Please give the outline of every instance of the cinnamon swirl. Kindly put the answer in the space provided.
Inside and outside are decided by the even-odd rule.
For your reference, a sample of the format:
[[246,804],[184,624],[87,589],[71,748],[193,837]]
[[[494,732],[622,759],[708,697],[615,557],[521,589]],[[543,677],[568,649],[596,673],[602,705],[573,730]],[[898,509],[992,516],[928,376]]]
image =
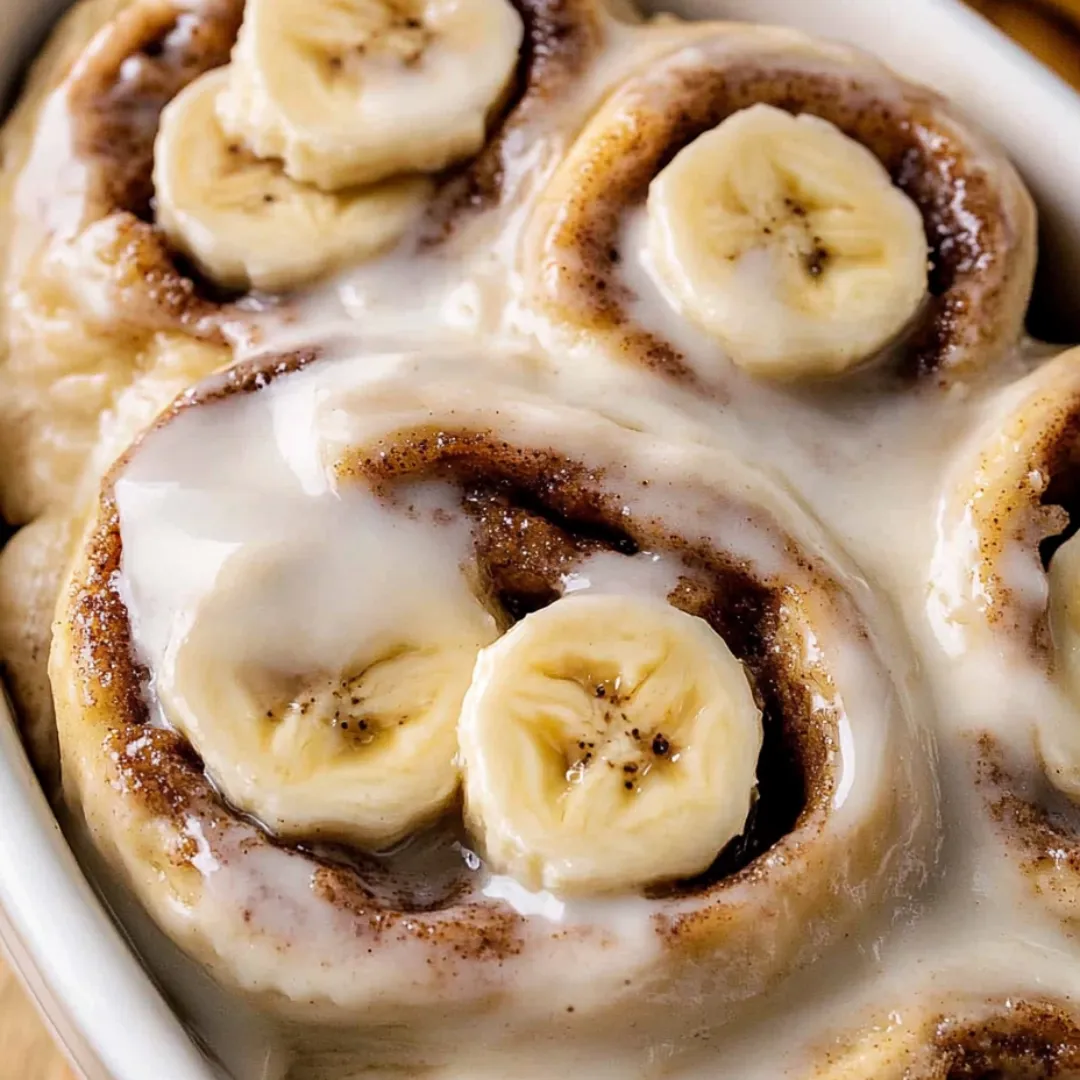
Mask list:
[[1072,1076],[1080,1067],[1080,1031],[1074,1009],[1064,1002],[1006,1000],[1000,1004],[976,1004],[958,1015],[957,1001],[948,1002],[938,1013],[920,1010],[914,1022],[894,1016],[871,1029],[833,1064],[816,1074],[831,1080],[851,1080],[872,1076],[879,1080],[959,1080],[993,1076],[1023,1077],[1038,1080]]
[[[817,957],[866,913],[904,894],[922,873],[935,817],[922,746],[882,652],[897,656],[887,620],[793,500],[721,452],[670,445],[561,403],[508,363],[477,392],[476,358],[377,356],[322,361],[300,355],[237,368],[185,396],[111,473],[63,594],[51,663],[68,789],[94,839],[168,933],[223,980],[290,1016],[377,1026],[413,1017],[420,1028],[447,1010],[492,1016],[516,1029],[559,1003],[581,1023],[675,992],[699,1003],[679,1018],[634,1025],[653,1037],[721,1015]],[[422,835],[428,866],[417,880],[407,855]]]
[[[570,1072],[618,1079],[1040,1075],[1073,1072],[1078,742],[1073,573],[1078,360],[1022,337],[1035,256],[1035,210],[1011,162],[952,105],[858,52],[782,29],[648,17],[588,0],[433,0],[428,6],[347,0],[84,0],[48,51],[4,137],[9,210],[0,429],[0,502],[16,532],[0,558],[0,656],[38,762],[49,767],[55,701],[71,835],[97,881],[205,1044],[224,1045],[199,1016],[257,1016],[291,1080],[412,1074],[427,1080],[547,1080]],[[206,969],[195,1001],[172,962]]]
[[[710,384],[726,382],[724,356],[759,377],[788,379],[843,373],[890,349],[892,367],[945,382],[994,362],[1020,336],[1034,268],[1033,208],[1024,187],[1001,152],[931,92],[907,83],[864,54],[782,30],[705,24],[686,45],[626,79],[587,125],[543,196],[535,220],[529,260],[535,277],[534,299],[557,340],[575,342],[680,379]],[[666,307],[705,332],[705,341],[682,334]]]

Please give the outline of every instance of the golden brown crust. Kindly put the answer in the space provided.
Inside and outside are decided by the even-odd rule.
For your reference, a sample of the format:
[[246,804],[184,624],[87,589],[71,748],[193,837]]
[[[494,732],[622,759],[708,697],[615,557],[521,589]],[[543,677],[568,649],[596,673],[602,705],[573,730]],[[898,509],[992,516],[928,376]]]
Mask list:
[[54,608],[74,537],[69,517],[56,513],[38,519],[15,534],[0,553],[0,674],[13,703],[30,760],[50,790],[59,776],[58,748],[47,667]]

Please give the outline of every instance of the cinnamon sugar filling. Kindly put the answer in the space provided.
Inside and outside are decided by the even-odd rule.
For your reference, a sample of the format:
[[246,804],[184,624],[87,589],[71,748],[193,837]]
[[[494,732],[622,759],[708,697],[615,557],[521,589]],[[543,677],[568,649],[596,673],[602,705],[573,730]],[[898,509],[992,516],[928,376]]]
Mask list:
[[601,44],[601,29],[592,0],[511,0],[524,22],[525,34],[513,88],[499,118],[494,122],[486,144],[473,161],[452,172],[448,184],[435,196],[421,240],[424,246],[436,246],[451,239],[459,216],[499,205],[503,194],[507,162],[514,150],[506,143],[514,130],[538,109],[569,93],[569,85],[581,74]]
[[[702,876],[649,890],[650,897],[709,896],[757,870],[754,861],[800,826],[827,813],[835,781],[830,766],[834,741],[835,714],[813,704],[808,683],[824,674],[807,667],[800,614],[791,583],[760,579],[745,565],[709,545],[672,534],[662,521],[626,516],[619,495],[602,490],[602,475],[551,450],[516,447],[486,432],[405,431],[386,443],[353,453],[338,466],[346,481],[363,482],[407,512],[412,483],[439,480],[459,490],[462,510],[471,522],[477,586],[508,625],[561,595],[561,577],[590,555],[605,552],[629,557],[642,550],[680,558],[686,570],[669,596],[670,603],[708,621],[748,669],[763,713],[764,743],[758,766],[759,797],[743,834],[731,842]],[[110,483],[103,492],[99,526],[89,545],[91,572],[77,590],[74,619],[80,680],[108,702],[114,719],[106,738],[116,770],[114,781],[156,815],[181,823],[193,813],[223,824],[236,814],[207,779],[201,760],[181,735],[150,725],[145,686],[148,673],[134,662],[129,616],[114,585],[121,565],[122,542]],[[316,861],[319,888],[347,906],[401,913],[431,912],[462,904],[472,879],[459,848],[468,843],[456,808],[433,827],[390,852],[372,855],[339,844],[285,844],[263,833],[261,842],[292,849]],[[260,389],[276,376],[303,367],[315,357],[311,353],[288,356],[271,365],[243,363],[181,401],[157,423],[164,424],[179,411],[229,395]],[[802,565],[813,587],[834,588],[814,567]]]
[[[987,348],[1000,338],[1005,293],[1012,284],[1012,250],[1017,240],[1009,231],[1008,216],[992,177],[972,158],[970,150],[933,116],[939,101],[931,92],[898,86],[896,102],[882,99],[880,86],[859,77],[809,72],[779,64],[745,61],[722,67],[684,68],[658,76],[665,80],[655,104],[645,92],[635,103],[635,123],[607,132],[591,158],[591,168],[579,170],[565,242],[580,255],[581,268],[564,269],[581,306],[580,316],[592,326],[621,331],[624,352],[650,367],[676,377],[691,377],[686,359],[674,345],[652,332],[636,328],[628,308],[634,294],[619,279],[621,221],[628,207],[643,206],[651,180],[689,143],[740,110],[762,102],[795,114],[808,113],[829,121],[871,151],[921,212],[931,257],[928,303],[902,348],[901,373],[909,377],[927,377],[950,365],[952,350]],[[654,92],[658,79],[643,78],[645,90]]]
[[1002,744],[991,734],[983,733],[975,740],[976,781],[983,794],[991,819],[1009,847],[1021,857],[1021,867],[1037,894],[1054,893],[1049,899],[1071,903],[1080,877],[1080,808],[1054,787],[1040,769],[1033,772],[1015,767]]
[[182,90],[204,72],[227,63],[242,19],[243,0],[211,0],[189,9],[168,1],[127,10],[110,27],[100,49],[86,56],[68,91],[68,105],[74,120],[74,152],[89,168],[95,184],[89,195],[92,212],[117,219],[116,237],[102,257],[124,269],[122,285],[145,293],[150,303],[129,315],[152,331],[179,325],[201,337],[222,341],[218,321],[221,303],[228,299],[218,288],[172,252],[154,222],[152,172],[155,140],[162,110]]
[[935,1037],[935,1051],[940,1063],[931,1075],[942,1080],[1047,1080],[1074,1074],[1080,1067],[1080,1028],[1063,1010],[1051,1005],[1018,1003],[1009,1014],[984,1022],[967,1025],[944,1021],[939,1024]]
[[77,122],[75,145],[79,157],[99,170],[101,201],[115,210],[128,213],[145,222],[153,223],[152,153],[162,110],[179,92],[202,73],[227,63],[241,23],[243,0],[210,0],[193,9],[167,3],[145,6],[116,25],[105,49],[87,60],[85,73],[73,83],[69,97],[71,111]]
[[[74,145],[77,156],[94,168],[97,181],[94,201],[107,212],[122,215],[126,252],[117,251],[137,263],[131,274],[159,285],[165,316],[189,325],[214,314],[217,307],[235,298],[199,273],[185,258],[170,249],[154,224],[152,171],[154,144],[162,109],[199,75],[228,63],[243,15],[243,0],[208,0],[193,7],[164,2],[124,13],[113,26],[107,47],[86,62],[84,71],[72,84],[69,100],[77,125]],[[599,44],[599,24],[589,0],[511,0],[525,21],[525,38],[512,91],[493,124],[487,144],[471,162],[450,171],[430,213],[429,240],[449,237],[458,213],[498,204],[501,193],[508,131],[542,102],[558,96],[584,67]]]

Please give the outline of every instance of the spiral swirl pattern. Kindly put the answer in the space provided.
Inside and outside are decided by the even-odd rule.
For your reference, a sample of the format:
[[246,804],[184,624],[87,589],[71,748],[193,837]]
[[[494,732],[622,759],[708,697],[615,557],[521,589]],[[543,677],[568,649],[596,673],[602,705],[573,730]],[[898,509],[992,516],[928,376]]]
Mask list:
[[714,368],[701,369],[679,344],[641,321],[640,290],[620,269],[631,257],[625,226],[658,175],[683,148],[739,111],[761,104],[825,119],[872,153],[919,210],[929,245],[929,297],[892,362],[905,375],[944,381],[994,361],[1020,334],[1034,269],[1033,209],[1021,182],[992,143],[957,119],[943,100],[923,88],[909,85],[864,55],[777,29],[705,26],[689,34],[690,42],[627,79],[590,121],[553,180],[534,225],[532,260],[537,272],[536,300],[558,331],[568,331],[624,359],[679,379],[715,384],[721,374]]
[[[589,0],[455,0],[312,3],[309,21],[287,18],[296,0],[85,0],[49,49],[3,142],[13,217],[6,272],[0,499],[19,532],[0,556],[0,652],[38,756],[48,768],[54,704],[73,833],[104,858],[99,884],[121,910],[133,894],[160,930],[293,1048],[295,1074],[334,1077],[382,1067],[433,1076],[700,1075],[859,1077],[1056,1077],[1077,1069],[1074,1007],[1080,602],[1074,601],[1078,363],[1023,336],[1035,262],[1036,210],[1006,153],[947,102],[857,51],[776,28],[655,18]],[[440,92],[417,92],[429,46]],[[309,102],[290,95],[314,71]]]
[[[716,452],[665,445],[539,395],[500,385],[497,415],[464,384],[440,376],[417,386],[414,357],[328,362],[302,355],[232,369],[227,380],[190,395],[130,452],[108,481],[71,580],[52,663],[69,784],[99,845],[108,849],[153,913],[224,980],[248,989],[275,987],[292,1011],[305,1008],[393,1016],[433,1008],[448,972],[459,979],[459,1008],[483,1008],[495,984],[522,1010],[519,981],[541,1002],[565,996],[580,1016],[642,997],[642,983],[669,980],[726,1009],[818,955],[865,908],[919,874],[916,838],[926,822],[921,750],[866,623],[865,602],[822,538],[785,495]],[[170,677],[139,634],[152,623],[154,598],[137,576],[149,549],[132,548],[142,482],[124,479],[176,438],[258,429],[257,414],[314,408],[316,451],[340,493],[357,488],[398,515],[426,520],[419,493],[433,486],[448,494],[424,528],[450,530],[458,518],[471,537],[464,575],[503,627],[556,600],[574,573],[634,577],[643,564],[670,563],[667,601],[713,626],[750,673],[766,726],[755,809],[744,831],[700,878],[647,889],[631,902],[622,933],[570,904],[563,923],[497,899],[500,878],[452,859],[462,828],[452,807],[426,841],[451,869],[445,882],[410,887],[392,858],[384,867],[352,849],[315,851],[326,831],[300,833],[301,849],[279,848],[222,804],[186,738],[155,725],[142,688],[145,663],[160,694]],[[275,958],[301,939],[281,928],[282,895],[260,897],[277,872],[311,877],[313,892],[288,901],[298,926],[322,928],[286,974]],[[608,975],[598,981],[591,966],[578,979],[557,959],[565,950],[602,952],[618,944]],[[244,598],[280,633],[269,596],[277,570]],[[705,990],[735,955],[748,959],[744,975]],[[362,592],[393,567],[375,556],[358,583]],[[177,506],[156,513],[183,528],[201,528]],[[230,561],[213,580],[211,596],[240,572]],[[297,580],[301,596],[318,590],[309,565]],[[247,483],[214,467],[222,483],[240,495]],[[179,482],[192,492],[213,481],[195,472]],[[346,973],[324,962],[344,949],[351,957]],[[433,958],[419,975],[410,957],[418,951]],[[256,496],[247,511],[257,517],[272,511]],[[397,892],[378,884],[387,873]]]

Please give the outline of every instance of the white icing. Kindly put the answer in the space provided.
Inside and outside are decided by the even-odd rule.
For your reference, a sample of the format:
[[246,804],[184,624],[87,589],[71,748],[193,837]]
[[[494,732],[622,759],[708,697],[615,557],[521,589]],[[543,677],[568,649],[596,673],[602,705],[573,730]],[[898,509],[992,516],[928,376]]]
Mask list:
[[[239,568],[282,550],[297,554],[260,585],[259,602],[228,607],[220,619],[218,651],[238,664],[305,667],[344,662],[359,636],[427,624],[442,606],[466,604],[460,568],[469,562],[467,533],[454,492],[434,482],[413,485],[401,501],[388,503],[333,470],[349,447],[378,448],[379,440],[400,430],[429,424],[484,428],[497,420],[497,434],[529,446],[549,445],[603,473],[602,487],[638,520],[654,518],[688,541],[700,539],[750,563],[761,577],[783,576],[792,566],[784,538],[766,518],[747,517],[743,508],[754,507],[796,531],[796,540],[808,554],[824,550],[822,539],[786,495],[735,459],[709,447],[683,447],[638,435],[537,393],[560,382],[511,352],[497,368],[471,354],[364,353],[323,360],[260,390],[187,409],[147,437],[118,477],[115,490],[124,544],[120,588],[131,614],[136,648],[152,672],[160,672],[208,596],[226,593]],[[219,859],[193,834],[207,881],[196,917],[227,956],[239,912],[252,912],[242,931],[281,939],[270,970],[251,952],[232,975],[253,990],[271,982],[303,1001],[311,971],[341,1001],[405,998],[426,958],[414,940],[383,941],[372,957],[350,932],[347,914],[311,893],[312,865],[276,848]],[[570,956],[587,957],[588,984],[574,979],[576,1009],[594,1008],[651,969],[662,947],[651,926],[655,905],[641,898],[568,901],[526,891],[509,879],[492,875],[472,857],[475,893],[528,916],[527,967],[507,964],[497,978],[477,964],[479,986],[511,980],[516,997],[510,1027],[550,1007],[549,996]],[[806,659],[831,671],[839,690],[838,780],[830,827],[839,838],[837,873],[845,873],[844,836],[857,848],[859,823],[876,812],[882,790],[908,790],[919,770],[920,736],[905,728],[900,699],[869,654],[849,647],[851,629],[842,619],[832,628],[827,619],[802,643]],[[630,557],[605,552],[582,560],[562,579],[565,592],[633,593],[665,598],[686,568],[678,558],[645,551]],[[918,821],[879,853],[884,863],[926,858]],[[707,1016],[707,1001],[725,993],[713,977],[705,977],[673,1033]],[[892,638],[891,617],[883,610],[870,620],[904,678],[903,648]],[[600,927],[603,935],[585,950],[551,928]],[[877,604],[861,580],[834,566],[868,610]],[[732,904],[753,899],[756,886],[750,881],[730,890]],[[933,819],[933,793],[924,793],[923,827]],[[576,1036],[573,1054],[592,1053]],[[690,900],[671,902],[672,909],[692,909]],[[640,1038],[625,1048],[641,1053]],[[763,862],[782,868],[771,853]]]
[[564,595],[585,592],[620,594],[631,593],[665,600],[685,570],[679,561],[666,554],[643,552],[631,557],[605,552],[587,557],[571,572],[563,576],[562,582]]
[[[995,834],[972,782],[971,731],[989,730],[1028,760],[1034,753],[1036,728],[1072,733],[1077,716],[1046,676],[949,615],[953,598],[969,594],[975,524],[935,550],[945,469],[983,418],[1001,407],[996,391],[1046,348],[1027,344],[995,369],[992,384],[960,393],[879,392],[838,383],[807,389],[778,389],[726,366],[723,400],[687,392],[625,365],[557,343],[549,365],[528,358],[550,329],[527,311],[515,255],[525,217],[519,212],[471,219],[447,248],[408,258],[400,250],[313,291],[285,318],[263,316],[266,347],[321,344],[331,359],[262,391],[258,408],[236,401],[190,411],[150,438],[116,484],[124,543],[122,587],[140,650],[153,668],[232,558],[254,550],[269,536],[312,552],[310,620],[300,622],[287,590],[250,617],[260,651],[289,626],[288,640],[332,645],[348,627],[355,596],[413,617],[452,581],[467,552],[462,528],[420,529],[362,494],[343,492],[330,467],[343,448],[432,417],[483,418],[508,394],[516,405],[499,418],[500,429],[536,445],[550,429],[537,384],[628,427],[648,429],[679,442],[718,445],[791,487],[795,499],[772,507],[783,521],[797,500],[810,506],[859,568],[836,571],[871,617],[880,650],[892,660],[894,688],[826,633],[805,643],[843,683],[834,820],[840,829],[857,820],[868,799],[925,752],[936,760],[944,802],[924,792],[921,826],[937,836],[941,848],[918,852],[908,835],[881,858],[923,860],[924,890],[890,906],[821,962],[750,1005],[735,1023],[685,1039],[700,1014],[671,987],[654,987],[652,1000],[673,1013],[670,1038],[640,1037],[619,1016],[568,1036],[555,1022],[509,1037],[497,1027],[430,1032],[450,1063],[415,1069],[425,1080],[550,1079],[575,1071],[602,1080],[768,1080],[802,1073],[823,1039],[888,1002],[898,1023],[934,995],[1080,995],[1080,947],[1033,897]],[[222,871],[193,822],[210,924],[229,940],[238,910],[258,909],[259,928],[283,941],[283,973],[296,953],[333,969],[342,996],[353,994],[363,944],[348,937],[333,906],[311,904],[311,864],[276,848],[260,851],[247,878]],[[536,980],[569,963],[592,965],[597,1001],[657,960],[646,907],[635,902],[586,904],[528,892],[463,856],[476,874],[476,891],[544,924],[606,923],[611,947],[581,956],[544,938],[529,942]],[[686,538],[710,538],[768,573],[783,572],[787,556],[773,532],[719,509],[687,506],[658,484],[633,492],[634,512],[659,517]],[[641,215],[627,215],[622,276],[636,294],[630,314],[712,369],[722,354],[716,343],[678,317],[647,263]],[[565,576],[563,589],[664,594],[677,571],[668,558],[643,553],[631,559],[599,554]],[[510,204],[540,188],[567,137],[533,129],[511,147],[505,184]],[[580,119],[590,100],[659,45],[622,26],[585,87],[550,123]],[[346,1060],[295,1075],[353,1077],[358,1064],[409,1057],[396,1043],[368,1041]],[[917,720],[899,755],[867,721],[885,701],[897,713],[902,701]],[[1046,586],[1027,552],[1006,552],[1008,580],[1035,604]],[[400,988],[422,956],[406,946],[378,958],[373,981]],[[319,558],[342,567],[356,542],[363,542],[364,570],[347,591],[316,572]],[[359,420],[349,411],[349,389],[361,382],[384,396],[384,410]],[[20,183],[20,206],[51,222],[36,200],[33,166]],[[498,384],[452,377],[499,359]],[[690,452],[657,449],[657,472],[694,461]],[[733,465],[724,482],[755,502],[752,479]],[[560,450],[589,447],[592,432],[570,426]],[[65,138],[50,109],[39,142]],[[609,460],[604,483],[619,493],[620,463]],[[56,229],[71,230],[63,201],[53,202]],[[401,385],[431,387],[427,400],[400,394]],[[798,542],[813,552],[823,543],[809,526]],[[264,974],[254,962],[243,976],[258,991]],[[434,487],[424,497],[429,511],[445,497]],[[325,627],[313,615],[324,607],[336,617]],[[535,1002],[554,1016],[563,1002]],[[260,1076],[255,1060],[241,1080]],[[280,902],[255,903],[267,891]]]

